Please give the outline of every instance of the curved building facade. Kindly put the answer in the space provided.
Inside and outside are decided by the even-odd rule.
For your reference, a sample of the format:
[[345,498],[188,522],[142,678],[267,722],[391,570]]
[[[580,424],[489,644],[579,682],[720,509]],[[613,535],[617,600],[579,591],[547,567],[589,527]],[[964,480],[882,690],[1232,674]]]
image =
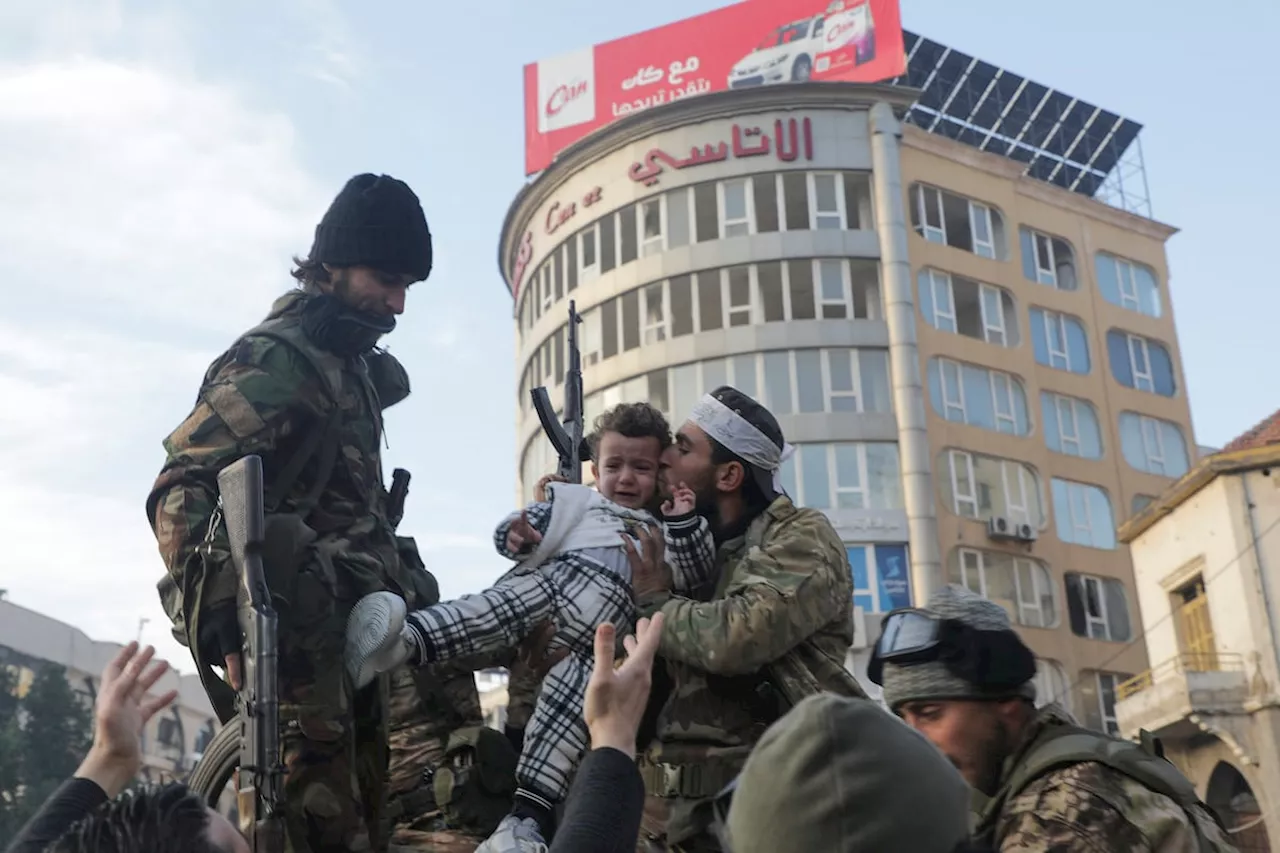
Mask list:
[[556,461],[530,402],[530,389],[545,384],[557,406],[563,397],[568,299],[577,302],[587,420],[618,402],[648,400],[678,424],[703,392],[731,383],[772,409],[797,452],[784,470],[788,493],[799,503],[825,511],[846,543],[854,578],[860,648],[878,632],[878,614],[922,601],[940,582],[962,583],[1005,606],[1042,661],[1042,692],[1104,728],[1113,725],[1116,680],[1144,669],[1129,554],[1115,542],[1114,526],[1189,464],[1195,449],[1169,305],[1163,244],[1173,229],[1024,175],[1025,165],[900,123],[918,92],[893,86],[825,83],[784,85],[706,95],[627,115],[570,148],[520,192],[504,223],[498,261],[516,303],[518,500],[524,501]]

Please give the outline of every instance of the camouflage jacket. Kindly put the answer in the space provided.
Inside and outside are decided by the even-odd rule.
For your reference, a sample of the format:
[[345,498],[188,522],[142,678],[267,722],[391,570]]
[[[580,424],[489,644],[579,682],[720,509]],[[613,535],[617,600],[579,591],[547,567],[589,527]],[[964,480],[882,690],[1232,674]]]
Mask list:
[[[216,474],[244,454],[261,455],[269,504],[273,483],[303,445],[323,428],[337,429],[339,438],[329,478],[297,536],[310,555],[322,554],[329,584],[341,583],[354,594],[388,588],[388,580],[402,572],[396,539],[388,521],[379,447],[382,436],[382,410],[408,395],[408,380],[398,362],[383,352],[345,361],[311,344],[300,328],[302,293],[294,290],[276,301],[265,323],[241,337],[208,368],[191,413],[164,441],[167,458],[145,505],[168,573],[158,585],[164,607],[175,624],[175,632],[184,642],[187,584],[202,562],[197,550],[205,539],[217,503]],[[200,598],[203,613],[235,601],[236,584],[223,529],[214,533]],[[312,455],[273,514],[293,514],[320,477],[320,452]],[[273,517],[268,515],[269,550]],[[310,347],[305,356],[296,346]]]
[[[1005,853],[1188,853],[1200,850],[1190,816],[1174,800],[1153,791],[1136,780],[1099,762],[1085,762],[1049,772],[1034,780],[1004,804],[994,824],[994,848]],[[1052,705],[1042,708],[1017,752],[1005,765],[1001,786],[1009,779],[1015,767],[1028,756],[1028,748],[1049,725],[1074,724],[1067,712]],[[1200,823],[1212,841],[1231,849],[1226,833],[1206,814]]]
[[[795,507],[787,497],[780,497],[737,538],[722,542],[715,556],[717,587],[708,602],[666,594],[642,597],[639,605],[643,616],[661,610],[666,621],[659,651],[671,689],[658,717],[655,740],[645,757],[650,763],[672,765],[698,764],[708,772],[699,774],[717,788],[718,778],[735,774],[764,730],[804,695],[821,690],[864,696],[843,664],[852,640],[852,577],[844,545],[826,517],[819,511]],[[692,798],[710,796],[705,792],[686,791],[679,795]],[[719,773],[709,772],[713,763],[725,768]]]

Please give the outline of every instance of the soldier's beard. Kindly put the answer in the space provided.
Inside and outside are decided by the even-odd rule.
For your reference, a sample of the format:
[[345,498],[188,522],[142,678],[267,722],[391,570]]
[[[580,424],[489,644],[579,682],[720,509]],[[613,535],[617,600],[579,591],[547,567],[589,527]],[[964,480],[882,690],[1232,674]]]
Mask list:
[[1000,721],[996,721],[996,726],[979,741],[967,747],[973,749],[976,758],[971,785],[978,790],[990,796],[998,790],[1004,764],[1015,748],[1016,740],[1014,733],[1007,725]]
[[315,344],[343,358],[349,358],[371,351],[382,336],[394,330],[397,319],[392,315],[382,315],[354,307],[339,295],[327,293],[310,296],[302,309],[302,329]]

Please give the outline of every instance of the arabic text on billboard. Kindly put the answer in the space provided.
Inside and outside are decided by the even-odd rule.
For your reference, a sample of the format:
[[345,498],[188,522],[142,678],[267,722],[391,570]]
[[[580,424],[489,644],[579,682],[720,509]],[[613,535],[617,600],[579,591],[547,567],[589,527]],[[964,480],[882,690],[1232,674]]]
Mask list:
[[534,174],[549,165],[557,153],[595,130],[624,115],[680,99],[717,91],[796,81],[878,82],[904,74],[906,65],[898,0],[746,0],[737,4],[600,45],[525,66],[526,174]]

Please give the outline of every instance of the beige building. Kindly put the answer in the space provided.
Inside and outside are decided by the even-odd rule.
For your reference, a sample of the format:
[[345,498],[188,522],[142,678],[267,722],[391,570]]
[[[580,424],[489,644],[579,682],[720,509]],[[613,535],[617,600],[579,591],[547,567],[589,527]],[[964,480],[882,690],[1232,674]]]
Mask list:
[[1143,728],[1162,738],[1168,756],[1195,782],[1201,796],[1220,813],[1228,827],[1243,828],[1235,837],[1241,850],[1272,850],[1268,836],[1280,834],[1280,600],[1280,420],[1280,411],[1200,463],[1119,529],[1120,540],[1129,544],[1144,637],[1152,667],[1119,686],[1118,719],[1122,733],[1133,738]]
[[623,401],[650,401],[678,423],[702,393],[731,383],[771,408],[797,452],[784,471],[787,490],[798,503],[825,511],[847,544],[860,623],[849,666],[864,679],[867,634],[878,634],[880,613],[923,600],[943,581],[961,582],[1005,606],[1041,660],[1041,694],[1064,702],[1086,723],[1115,730],[1115,685],[1146,668],[1128,551],[1115,539],[1116,527],[1190,468],[1196,454],[1168,290],[1165,244],[1175,229],[1096,198],[1115,188],[1137,125],[909,33],[909,85],[789,84],[709,94],[627,115],[571,147],[520,191],[504,222],[498,262],[514,298],[517,370],[517,498],[523,502],[556,462],[530,403],[530,390],[542,384],[561,401],[569,299],[579,310],[587,416]]
[[[42,666],[51,663],[64,667],[71,686],[90,707],[94,701],[101,683],[101,673],[123,646],[117,643],[92,640],[79,629],[6,600],[0,600],[0,664],[17,673],[19,695],[23,695]],[[153,688],[155,695],[176,689],[180,693],[174,704],[151,720],[143,736],[143,779],[156,782],[185,778],[217,729],[217,720],[198,677],[194,674],[182,676],[170,670]]]

